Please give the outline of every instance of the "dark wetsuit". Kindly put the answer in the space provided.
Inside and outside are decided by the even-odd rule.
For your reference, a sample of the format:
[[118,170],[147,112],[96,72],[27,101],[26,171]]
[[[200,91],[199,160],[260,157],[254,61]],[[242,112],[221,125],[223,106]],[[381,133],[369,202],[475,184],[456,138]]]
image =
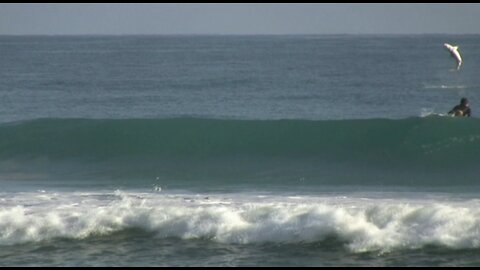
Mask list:
[[471,111],[469,107],[461,104],[460,104],[456,106],[447,114],[454,114],[456,116],[466,116],[470,117],[471,115]]

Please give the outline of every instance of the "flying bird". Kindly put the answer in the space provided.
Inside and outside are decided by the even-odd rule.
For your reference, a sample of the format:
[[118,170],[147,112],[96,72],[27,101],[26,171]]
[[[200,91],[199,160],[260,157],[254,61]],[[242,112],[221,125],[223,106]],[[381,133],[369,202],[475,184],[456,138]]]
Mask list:
[[462,63],[462,59],[459,52],[458,51],[458,46],[453,46],[447,43],[444,43],[444,45],[449,52],[450,52],[451,56],[455,58],[457,62],[457,70],[459,70]]

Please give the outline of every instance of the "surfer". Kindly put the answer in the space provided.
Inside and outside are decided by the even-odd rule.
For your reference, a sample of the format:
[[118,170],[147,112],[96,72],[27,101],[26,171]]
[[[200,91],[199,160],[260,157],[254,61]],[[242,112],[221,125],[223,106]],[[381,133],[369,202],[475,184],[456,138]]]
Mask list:
[[470,117],[471,115],[471,109],[470,109],[468,100],[466,98],[462,98],[459,105],[456,105],[452,110],[448,112],[449,115],[458,116],[466,116]]

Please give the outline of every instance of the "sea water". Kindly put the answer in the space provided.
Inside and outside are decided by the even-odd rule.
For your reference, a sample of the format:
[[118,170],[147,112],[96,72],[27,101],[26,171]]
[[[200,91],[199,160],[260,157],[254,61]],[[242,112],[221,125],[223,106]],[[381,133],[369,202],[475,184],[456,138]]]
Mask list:
[[[480,35],[369,35],[173,36],[0,36],[0,266],[480,266],[480,178],[480,123],[476,109],[480,103]],[[473,118],[455,118],[443,116],[463,97],[470,99]],[[443,46],[445,42],[458,45],[464,61],[460,70]]]

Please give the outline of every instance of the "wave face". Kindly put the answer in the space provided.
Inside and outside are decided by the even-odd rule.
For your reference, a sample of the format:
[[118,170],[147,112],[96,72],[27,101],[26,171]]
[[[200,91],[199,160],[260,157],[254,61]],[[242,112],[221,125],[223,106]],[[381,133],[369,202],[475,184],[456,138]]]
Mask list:
[[333,179],[337,182],[347,179],[357,179],[361,174],[364,181],[393,172],[405,182],[406,176],[436,175],[441,183],[445,173],[454,173],[459,182],[469,182],[478,171],[476,166],[480,161],[480,119],[458,119],[443,117],[426,117],[395,120],[386,119],[317,121],[299,120],[225,120],[182,118],[174,119],[138,119],[116,120],[72,119],[44,119],[4,124],[0,126],[0,165],[10,176],[24,174],[26,170],[51,174],[64,170],[70,173],[96,171],[101,175],[151,177],[163,175],[176,178],[189,177],[223,178],[259,175],[266,177],[286,176]]

